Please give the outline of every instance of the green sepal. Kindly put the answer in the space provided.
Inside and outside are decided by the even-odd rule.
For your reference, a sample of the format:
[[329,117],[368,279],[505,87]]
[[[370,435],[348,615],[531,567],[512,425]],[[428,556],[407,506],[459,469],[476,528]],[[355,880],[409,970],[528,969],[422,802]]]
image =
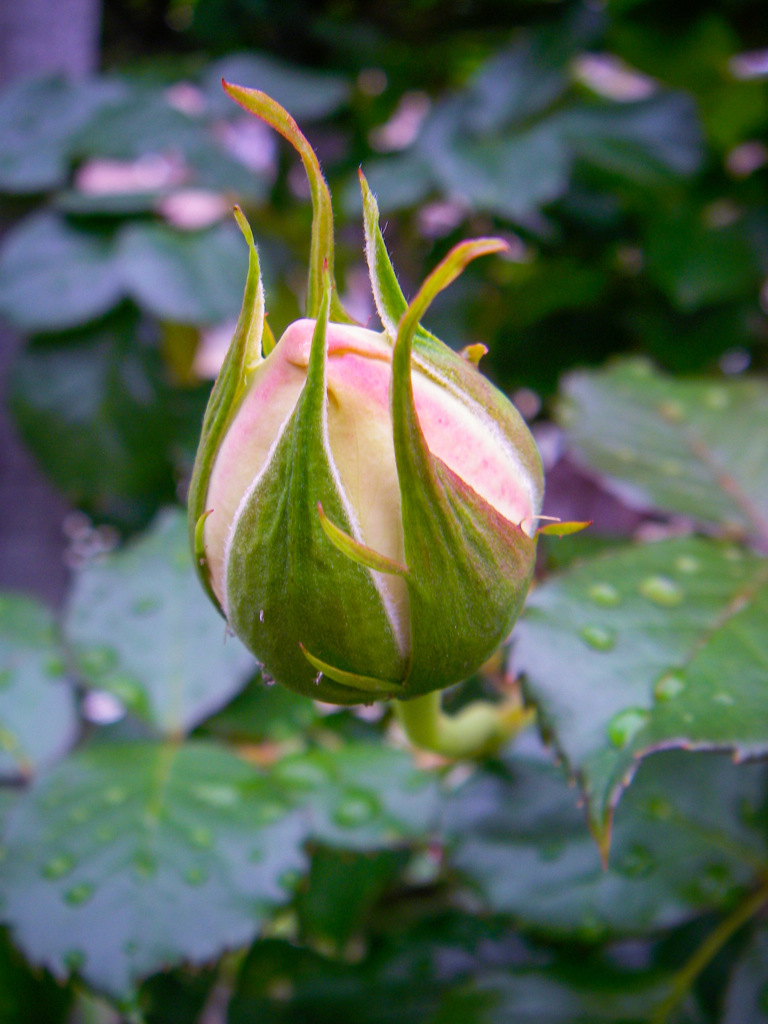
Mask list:
[[[543,492],[544,480],[540,456],[525,422],[503,394],[477,370],[476,361],[456,353],[417,322],[414,330],[412,359],[414,367],[447,391],[478,417],[488,420],[506,438],[532,481],[539,501]],[[363,197],[365,248],[374,300],[387,337],[394,343],[402,319],[409,307],[398,282],[380,229],[378,205],[361,170],[359,175]],[[502,242],[497,252],[508,247]]]
[[356,540],[329,520],[324,511],[321,503],[318,503],[318,512],[322,528],[327,536],[334,546],[352,560],[368,569],[394,575],[407,576],[409,569],[400,563],[385,556]]
[[206,511],[206,500],[211,473],[219,446],[246,390],[252,372],[263,358],[261,346],[265,320],[264,294],[258,255],[251,229],[241,210],[236,206],[233,213],[249,247],[249,262],[243,300],[234,336],[211,393],[205,413],[188,495],[188,518],[190,542],[195,555],[195,568],[209,597],[220,610],[219,602],[211,586],[208,566],[202,539],[202,525]]
[[392,693],[392,679],[403,680],[406,666],[385,601],[370,570],[352,560],[328,540],[316,510],[319,501],[342,530],[352,536],[354,531],[327,441],[326,332],[330,303],[330,279],[326,272],[323,298],[313,334],[306,380],[294,410],[280,434],[268,464],[240,506],[226,556],[226,608],[231,627],[279,683],[306,696],[342,705],[371,700],[371,690],[335,681],[330,673],[320,681],[301,648],[345,678],[380,679],[383,692]]
[[520,611],[532,577],[536,544],[520,527],[506,519],[429,450],[416,413],[411,376],[411,355],[418,321],[437,293],[453,281],[473,258],[505,248],[499,239],[481,239],[457,245],[429,276],[401,320],[393,353],[392,382],[392,415],[395,452],[401,496],[411,627],[411,654],[404,700],[465,679],[507,636]]
[[260,90],[237,86],[222,80],[223,88],[240,106],[264,121],[285,138],[299,154],[306,172],[310,188],[313,212],[307,302],[307,317],[317,320],[322,302],[323,283],[323,267],[327,265],[332,287],[330,318],[333,322],[354,324],[358,323],[346,311],[338,298],[334,275],[334,242],[333,213],[330,193],[319,164],[316,154],[292,117],[281,105]]
[[[328,677],[341,685],[356,691],[364,691],[379,699],[391,699],[396,696],[403,686],[402,682],[396,681],[388,683],[380,679],[362,676],[358,674],[344,671],[314,656],[304,645],[300,645],[302,652],[309,663],[322,676]],[[320,685],[321,680],[316,676],[318,680],[316,685]]]
[[563,522],[558,520],[539,527],[536,531],[536,537],[540,535],[562,537],[574,534],[592,525],[592,521],[573,521]]

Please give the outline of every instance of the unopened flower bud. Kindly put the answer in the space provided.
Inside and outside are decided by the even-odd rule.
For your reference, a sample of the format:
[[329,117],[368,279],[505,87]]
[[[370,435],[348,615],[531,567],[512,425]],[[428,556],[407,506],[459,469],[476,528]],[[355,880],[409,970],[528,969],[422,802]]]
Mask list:
[[350,322],[334,293],[331,201],[313,153],[289,116],[260,92],[228,86],[231,96],[282,132],[299,150],[310,178],[314,207],[308,317],[291,324],[276,345],[266,326],[257,252],[243,214],[235,213],[250,247],[249,272],[239,324],[207,410],[190,493],[190,524],[201,578],[232,628],[277,682],[306,695],[339,705],[392,697],[404,700],[453,684],[473,673],[507,636],[521,608],[532,576],[543,482],[540,460],[533,438],[514,406],[476,369],[482,345],[457,355],[418,324],[433,298],[476,256],[504,250],[505,242],[485,238],[456,246],[425,282],[410,306],[402,296],[382,239],[375,200],[362,178],[367,256],[373,292],[384,330],[376,332]]

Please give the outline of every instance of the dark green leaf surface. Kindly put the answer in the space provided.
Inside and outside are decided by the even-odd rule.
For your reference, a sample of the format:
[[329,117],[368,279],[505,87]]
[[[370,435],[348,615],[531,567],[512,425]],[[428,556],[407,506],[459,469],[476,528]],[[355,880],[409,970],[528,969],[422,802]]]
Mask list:
[[543,731],[552,738],[584,789],[594,830],[605,839],[612,807],[643,755],[656,749],[672,746],[732,750],[738,759],[768,753],[768,706],[765,700],[765,667],[768,660],[768,561],[731,544],[688,538],[639,546],[578,564],[536,589],[518,626],[513,652],[516,669],[526,674],[526,691],[539,709]]
[[53,618],[48,610],[31,599],[3,592],[0,596],[0,779],[17,778],[31,773],[40,766],[64,754],[77,738],[78,724],[73,691],[66,677],[63,655],[55,633]]
[[296,805],[304,808],[309,818],[312,835],[318,841],[350,850],[365,850],[410,839],[425,840],[436,822],[439,805],[438,782],[434,775],[416,768],[409,753],[381,745],[351,743],[337,750],[315,750],[283,759],[271,770],[271,777],[285,787],[286,798]]
[[644,507],[655,507],[692,517],[696,521],[740,528],[748,533],[768,539],[768,451],[764,442],[768,431],[768,388],[762,380],[674,380],[657,373],[644,361],[621,362],[597,373],[575,373],[566,379],[560,419],[568,431],[569,442],[586,465],[630,485],[620,492],[626,500]]
[[768,1020],[768,931],[763,923],[757,927],[743,951],[729,981],[722,1018],[722,1024],[765,1024]]
[[5,1024],[61,1024],[68,1020],[72,996],[71,992],[56,984],[49,974],[35,971],[23,961],[22,955],[14,949],[3,931],[0,935],[0,1020]]
[[522,756],[515,750],[506,763],[480,771],[448,798],[444,826],[451,848],[450,861],[483,896],[493,911],[512,914],[523,924],[542,932],[594,943],[613,936],[647,933],[674,926],[709,908],[728,908],[768,866],[768,852],[756,818],[765,792],[766,774],[762,765],[735,766],[721,757],[668,751],[647,759],[617,813],[608,867],[604,869],[574,789],[561,771],[543,757]]
[[644,1024],[658,989],[659,974],[644,970],[622,970],[605,959],[587,956],[583,948],[563,949],[560,957],[527,948],[503,922],[447,913],[379,935],[361,963],[346,964],[274,939],[255,944],[244,962],[229,1013],[228,1024],[328,1024],[503,1024]]
[[[106,519],[131,529],[146,525],[160,506],[174,501],[179,453],[185,439],[173,415],[181,401],[188,401],[193,392],[172,390],[153,332],[133,312],[124,308],[97,324],[69,334],[36,337],[17,355],[10,377],[10,402],[23,436],[42,468],[73,503],[100,521]],[[189,419],[195,410],[190,402]]]
[[128,709],[170,735],[186,731],[219,708],[243,686],[256,665],[237,639],[226,636],[225,626],[200,587],[193,571],[183,513],[166,509],[149,533],[119,552],[89,566],[77,576],[65,615],[64,631],[83,679],[88,685],[109,690],[125,703]]
[[59,977],[76,970],[90,985],[111,995],[126,997],[141,977],[181,961],[203,962],[252,939],[265,915],[288,899],[287,884],[305,865],[300,846],[306,833],[298,816],[290,813],[273,785],[240,760],[219,748],[201,744],[173,745],[137,744],[91,746],[41,778],[18,804],[6,831],[6,855],[0,874],[4,918],[10,923],[16,941],[32,962],[45,965]]

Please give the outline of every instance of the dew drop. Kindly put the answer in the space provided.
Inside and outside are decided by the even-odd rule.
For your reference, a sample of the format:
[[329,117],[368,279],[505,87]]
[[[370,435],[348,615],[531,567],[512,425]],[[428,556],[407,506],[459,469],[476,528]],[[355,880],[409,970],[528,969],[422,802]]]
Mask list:
[[0,689],[6,689],[12,682],[14,674],[12,670],[7,668],[0,670]]
[[259,848],[254,848],[249,854],[248,858],[249,862],[254,863],[259,863],[263,861],[265,856],[263,850]]
[[77,864],[72,856],[68,854],[63,854],[49,860],[42,869],[42,873],[44,877],[50,880],[55,880],[63,877],[71,872]]
[[700,568],[700,564],[699,560],[692,556],[688,555],[680,555],[675,562],[675,566],[678,571],[685,574],[692,574],[697,572]]
[[264,609],[259,610],[259,622],[262,623],[264,622]]
[[127,798],[127,792],[122,786],[112,786],[107,789],[104,794],[104,798],[107,803],[111,805],[118,805],[124,803]]
[[314,679],[314,683],[316,686],[320,684],[321,680],[322,680],[323,674],[322,672],[318,672],[315,677]]
[[333,813],[333,820],[342,827],[355,827],[368,823],[375,815],[379,806],[373,797],[364,793],[357,793],[347,792],[340,800]]
[[655,858],[649,849],[637,843],[629,849],[621,860],[618,866],[620,872],[629,878],[643,878],[652,873],[656,866]]
[[115,829],[110,826],[102,825],[95,830],[96,839],[100,842],[105,843],[110,842],[115,839],[116,833]]
[[46,660],[45,667],[46,674],[51,677],[56,678],[66,675],[66,666],[63,659],[57,656],[52,656]]
[[659,468],[661,472],[664,476],[671,477],[679,476],[683,467],[679,461],[674,459],[665,459],[660,463]]
[[189,885],[196,886],[202,885],[208,880],[209,874],[203,867],[190,867],[184,874],[184,879]]
[[732,706],[735,702],[734,697],[730,694],[721,691],[714,694],[712,698],[713,701],[724,706]]
[[71,809],[68,814],[67,817],[70,822],[74,824],[82,824],[89,820],[92,815],[92,810],[88,807],[84,805],[80,805]]
[[65,892],[64,897],[65,902],[71,906],[79,906],[84,904],[91,899],[95,891],[94,885],[84,882],[74,886]]
[[274,774],[283,782],[300,786],[319,787],[327,783],[329,778],[327,771],[315,761],[299,759],[278,764],[274,770]]
[[615,645],[615,635],[611,630],[598,626],[591,625],[583,628],[578,632],[583,641],[592,649],[605,652],[612,650]]
[[598,605],[606,607],[614,607],[620,604],[621,600],[621,596],[615,586],[606,582],[599,582],[590,586],[588,593],[591,600]]
[[607,732],[609,740],[615,747],[622,748],[628,745],[642,728],[648,723],[650,716],[646,710],[638,708],[627,708],[613,716],[607,727]]
[[202,826],[198,826],[189,832],[189,839],[192,845],[198,848],[205,849],[210,848],[213,844],[213,835],[210,830]]
[[671,671],[664,674],[658,678],[654,686],[654,695],[657,700],[662,701],[667,701],[677,696],[685,690],[688,682],[680,672]]
[[654,603],[666,607],[673,607],[678,605],[683,601],[684,593],[680,585],[668,577],[662,575],[648,576],[640,583],[639,590],[642,596]]
[[193,793],[202,801],[213,806],[220,807],[231,807],[237,804],[239,799],[238,791],[234,787],[224,784],[202,783],[193,788]]

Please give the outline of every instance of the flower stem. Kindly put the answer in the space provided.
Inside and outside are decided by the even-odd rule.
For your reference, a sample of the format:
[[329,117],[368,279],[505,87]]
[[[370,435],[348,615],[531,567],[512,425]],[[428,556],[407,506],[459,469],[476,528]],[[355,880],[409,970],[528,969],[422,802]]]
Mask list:
[[669,994],[656,1009],[650,1024],[666,1024],[671,1014],[686,995],[699,975],[734,934],[768,903],[768,881],[757,890],[748,895],[710,934],[673,979]]
[[452,759],[473,758],[491,754],[534,720],[534,712],[523,707],[518,697],[499,704],[482,701],[473,702],[453,716],[445,714],[441,708],[441,691],[434,691],[423,696],[406,701],[394,700],[395,712],[407,736],[415,746]]

